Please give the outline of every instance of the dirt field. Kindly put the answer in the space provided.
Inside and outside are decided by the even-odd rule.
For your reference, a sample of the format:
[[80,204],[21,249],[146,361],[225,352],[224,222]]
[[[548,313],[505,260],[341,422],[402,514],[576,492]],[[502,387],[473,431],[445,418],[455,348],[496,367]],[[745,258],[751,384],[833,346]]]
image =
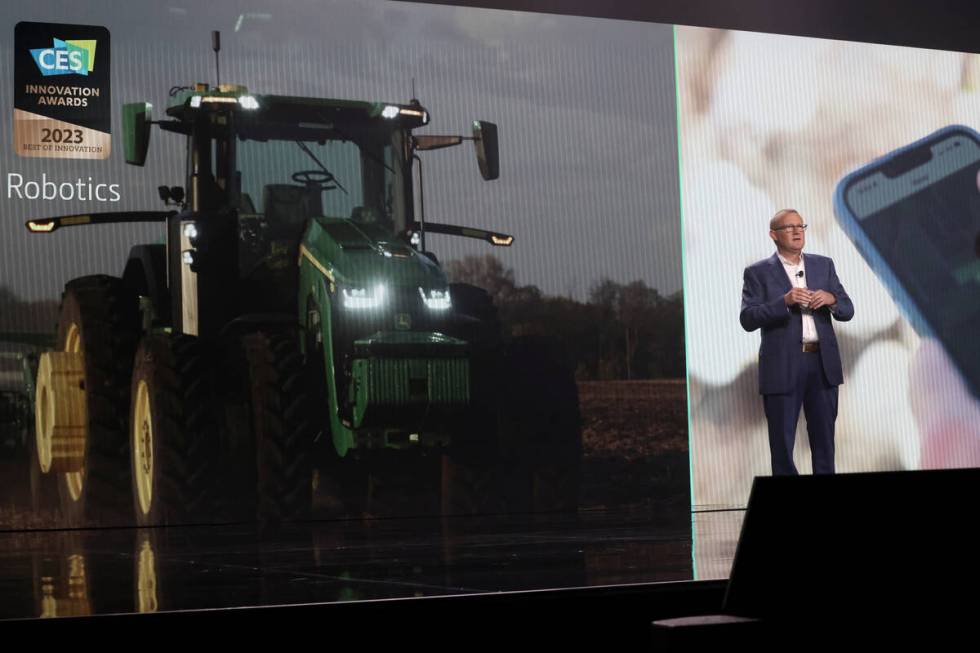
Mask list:
[[656,380],[652,381],[591,381],[578,384],[583,423],[583,442],[586,456],[616,456],[628,461],[659,455],[688,451],[686,396],[686,388],[683,380]]
[[580,406],[583,420],[584,476],[582,507],[588,509],[639,506],[684,504],[689,501],[689,475],[686,390],[684,380],[658,380],[654,381],[600,381],[579,383]]

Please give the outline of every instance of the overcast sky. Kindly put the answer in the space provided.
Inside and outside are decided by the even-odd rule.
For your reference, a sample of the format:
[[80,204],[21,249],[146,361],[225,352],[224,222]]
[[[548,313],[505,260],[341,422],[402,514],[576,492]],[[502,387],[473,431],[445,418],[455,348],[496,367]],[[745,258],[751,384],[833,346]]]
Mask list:
[[[130,245],[160,238],[155,227],[103,227],[67,229],[47,237],[28,235],[22,225],[27,218],[85,211],[162,208],[155,186],[183,184],[181,138],[155,131],[146,169],[134,168],[123,163],[120,104],[144,99],[163,109],[170,86],[215,79],[209,30],[222,30],[221,81],[246,84],[254,92],[405,102],[411,97],[413,77],[417,95],[433,116],[426,133],[465,133],[474,118],[498,123],[501,153],[500,180],[483,182],[469,145],[425,154],[427,216],[430,220],[483,227],[516,235],[513,248],[493,250],[515,272],[518,283],[539,285],[545,292],[584,298],[598,279],[641,280],[667,294],[681,289],[681,272],[673,40],[670,26],[597,19],[363,0],[234,2],[213,0],[206,5],[188,2],[6,2],[0,8],[2,27],[0,163],[3,187],[0,197],[0,282],[27,299],[56,297],[67,278],[98,272],[120,274]],[[69,161],[21,158],[12,151],[13,27],[20,20],[92,24],[109,27],[112,52],[113,155],[109,161]],[[78,178],[122,185],[120,203],[53,202],[7,199],[6,179],[11,171],[36,180],[73,181]],[[428,245],[443,261],[491,251],[484,243],[433,235]]]

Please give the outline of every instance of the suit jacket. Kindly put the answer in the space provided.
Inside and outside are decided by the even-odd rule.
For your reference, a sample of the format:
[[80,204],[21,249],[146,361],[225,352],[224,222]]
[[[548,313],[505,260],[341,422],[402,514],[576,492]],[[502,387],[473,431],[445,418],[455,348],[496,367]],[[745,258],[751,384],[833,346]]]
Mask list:
[[[802,344],[802,314],[799,306],[787,307],[782,297],[793,287],[777,253],[768,258],[745,268],[740,318],[741,325],[746,331],[763,330],[759,355],[759,386],[761,394],[782,394],[790,391],[797,372],[800,357],[795,355]],[[853,305],[837,276],[831,258],[805,253],[806,287],[811,290],[825,290],[836,296],[836,305],[812,311],[820,344],[820,354],[828,384],[837,385],[844,383],[838,345],[830,317],[843,321],[850,320],[854,313]]]

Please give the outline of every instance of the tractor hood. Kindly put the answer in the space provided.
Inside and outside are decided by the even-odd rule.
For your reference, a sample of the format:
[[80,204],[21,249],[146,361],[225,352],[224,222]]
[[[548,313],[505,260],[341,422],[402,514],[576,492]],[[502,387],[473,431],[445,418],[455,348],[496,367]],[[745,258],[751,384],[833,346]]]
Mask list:
[[311,221],[300,252],[333,283],[347,287],[373,288],[379,285],[398,287],[416,287],[426,289],[444,289],[448,287],[446,275],[430,258],[419,253],[378,225],[369,223],[361,224],[345,219],[318,217]]

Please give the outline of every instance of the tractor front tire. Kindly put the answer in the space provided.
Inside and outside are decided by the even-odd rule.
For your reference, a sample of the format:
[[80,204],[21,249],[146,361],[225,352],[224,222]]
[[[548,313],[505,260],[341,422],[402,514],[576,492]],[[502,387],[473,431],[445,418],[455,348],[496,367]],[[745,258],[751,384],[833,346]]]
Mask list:
[[313,439],[317,431],[302,358],[294,336],[290,334],[269,334],[260,332],[246,335],[244,341],[250,389],[251,420],[255,443],[257,479],[257,516],[260,526],[264,527],[283,522],[309,519],[313,494],[311,452]]
[[166,525],[205,521],[212,517],[211,502],[218,459],[218,430],[214,419],[213,370],[203,347],[196,338],[180,335],[155,334],[144,337],[137,352],[131,385],[130,440],[133,502],[136,522],[139,526]]

